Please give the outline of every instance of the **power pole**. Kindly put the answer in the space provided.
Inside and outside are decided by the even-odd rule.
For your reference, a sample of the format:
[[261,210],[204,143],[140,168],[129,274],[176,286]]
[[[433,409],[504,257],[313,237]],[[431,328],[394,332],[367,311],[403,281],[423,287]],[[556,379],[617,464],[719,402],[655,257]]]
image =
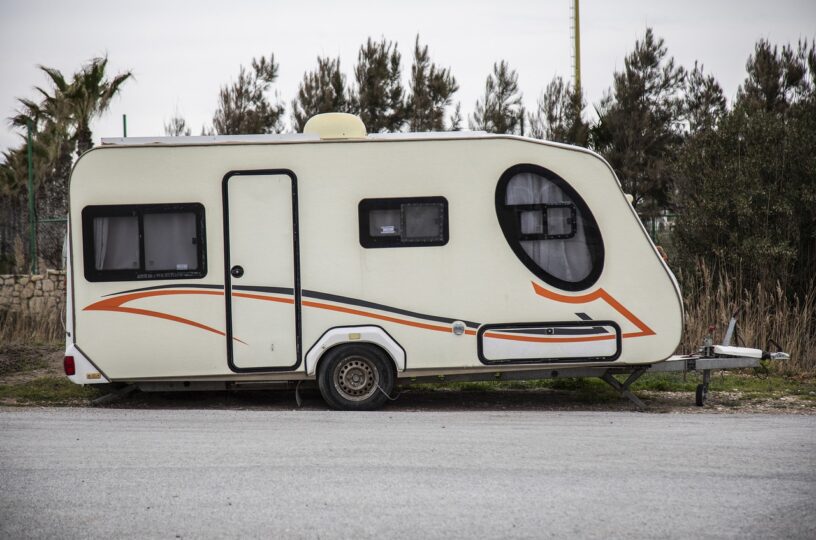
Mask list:
[[33,153],[32,149],[33,141],[33,125],[31,120],[27,120],[27,146],[28,176],[27,180],[29,221],[29,261],[30,265],[29,270],[32,274],[38,273],[37,232],[37,228],[36,207],[34,197],[33,174]]
[[574,49],[573,53],[574,67],[574,86],[576,93],[580,94],[581,88],[581,71],[580,48],[580,23],[579,0],[573,0],[573,29],[573,45]]

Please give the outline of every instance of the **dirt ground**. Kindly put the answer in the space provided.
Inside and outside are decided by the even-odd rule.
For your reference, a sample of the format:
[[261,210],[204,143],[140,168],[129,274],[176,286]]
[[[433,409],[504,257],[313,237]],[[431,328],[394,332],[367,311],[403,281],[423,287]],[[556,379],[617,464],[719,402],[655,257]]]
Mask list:
[[[478,384],[472,385],[400,387],[388,408],[394,411],[441,410],[526,410],[569,411],[638,411],[634,405],[605,386],[597,385],[575,388],[544,387],[530,388],[510,388],[500,385]],[[62,366],[63,350],[55,346],[7,346],[0,346],[0,405],[91,406],[91,400],[104,394],[67,383]],[[646,412],[657,413],[768,413],[816,415],[816,391],[808,391],[811,386],[791,392],[790,388],[768,383],[767,391],[711,390],[705,407],[695,407],[693,391],[659,391],[635,387],[634,391],[647,405]],[[300,402],[298,406],[294,390],[249,390],[214,392],[175,392],[147,393],[137,392],[101,406],[117,408],[160,408],[279,410],[301,409],[322,411],[326,407],[316,389],[305,386],[299,390]],[[32,391],[23,394],[12,391],[37,385],[45,387],[43,395]],[[48,387],[58,388],[59,392],[49,394]]]
[[19,383],[47,376],[64,376],[62,364],[63,358],[63,348],[45,345],[1,345],[0,350],[0,386]]

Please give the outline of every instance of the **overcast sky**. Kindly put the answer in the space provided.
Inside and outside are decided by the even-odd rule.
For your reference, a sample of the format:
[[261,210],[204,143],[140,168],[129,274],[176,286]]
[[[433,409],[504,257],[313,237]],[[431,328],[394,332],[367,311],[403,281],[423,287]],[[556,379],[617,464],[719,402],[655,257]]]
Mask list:
[[[349,76],[359,47],[369,35],[399,42],[406,82],[416,33],[429,46],[433,61],[451,68],[461,87],[455,98],[469,115],[495,60],[506,59],[518,72],[526,106],[531,109],[542,89],[555,74],[571,77],[571,0],[506,0],[446,2],[442,0],[362,1],[253,1],[229,0],[185,2],[142,0],[137,2],[84,0],[58,1],[30,0],[1,0],[0,9],[0,118],[13,116],[17,97],[35,97],[32,87],[47,84],[36,66],[41,63],[71,74],[87,59],[108,53],[110,75],[130,68],[136,79],[127,83],[104,117],[93,123],[94,138],[121,136],[122,113],[128,115],[128,136],[162,136],[164,122],[178,110],[197,135],[211,120],[220,86],[236,77],[240,64],[248,65],[252,57],[274,52],[281,68],[275,88],[289,105],[305,70],[314,68],[317,55],[340,56],[343,69]],[[744,78],[744,63],[759,37],[781,44],[816,36],[816,3],[812,0],[683,0],[581,0],[582,80],[589,103],[598,103],[634,43],[650,25],[666,42],[670,54],[682,65],[690,66],[698,59],[720,82],[731,99]],[[18,139],[5,121],[0,129],[0,149],[17,144]]]

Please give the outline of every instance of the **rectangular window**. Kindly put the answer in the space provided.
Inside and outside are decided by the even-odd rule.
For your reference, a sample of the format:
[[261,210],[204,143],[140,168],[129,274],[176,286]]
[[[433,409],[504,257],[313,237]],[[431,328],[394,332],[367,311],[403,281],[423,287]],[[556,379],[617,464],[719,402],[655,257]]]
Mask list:
[[449,238],[448,225],[448,203],[444,197],[415,197],[410,198],[376,199],[364,199],[359,204],[359,228],[361,245],[366,248],[440,246],[446,244]]
[[91,282],[203,278],[206,274],[206,267],[204,206],[197,203],[177,204],[87,206],[82,212],[84,267],[86,279]]

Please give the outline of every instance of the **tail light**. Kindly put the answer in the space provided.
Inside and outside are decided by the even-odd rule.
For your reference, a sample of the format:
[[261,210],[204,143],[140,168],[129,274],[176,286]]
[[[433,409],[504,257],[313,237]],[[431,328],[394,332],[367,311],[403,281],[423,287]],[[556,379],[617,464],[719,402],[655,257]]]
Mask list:
[[67,376],[71,376],[75,375],[76,371],[75,365],[75,361],[73,356],[64,356],[64,371]]

